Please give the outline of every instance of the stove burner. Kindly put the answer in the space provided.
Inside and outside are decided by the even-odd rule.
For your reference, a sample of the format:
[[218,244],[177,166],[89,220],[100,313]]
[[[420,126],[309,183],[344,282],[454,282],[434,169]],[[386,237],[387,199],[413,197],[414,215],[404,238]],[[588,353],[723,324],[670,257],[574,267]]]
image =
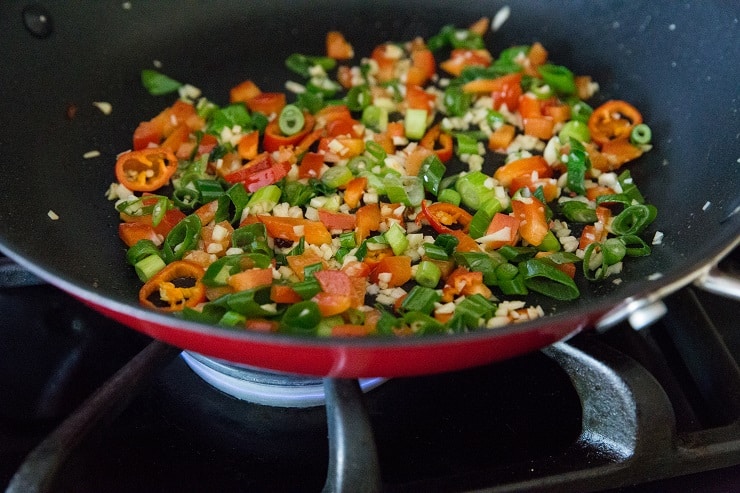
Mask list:
[[[193,371],[209,384],[219,390],[238,399],[257,404],[278,407],[304,408],[325,405],[325,398],[323,379],[316,377],[311,377],[267,371],[226,362],[194,353],[185,351],[181,354],[182,358]],[[359,379],[360,387],[364,392],[374,389],[386,380],[382,378]]]

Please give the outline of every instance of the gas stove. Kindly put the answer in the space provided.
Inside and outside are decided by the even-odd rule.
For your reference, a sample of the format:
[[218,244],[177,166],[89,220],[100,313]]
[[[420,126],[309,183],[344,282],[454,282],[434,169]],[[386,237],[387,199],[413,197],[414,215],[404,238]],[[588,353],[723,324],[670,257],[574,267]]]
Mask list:
[[6,260],[0,258],[0,310],[0,487],[9,491],[93,492],[176,491],[458,491],[532,492],[537,491],[736,491],[740,484],[740,336],[737,320],[740,304],[687,287],[666,299],[668,314],[650,327],[637,332],[624,323],[603,334],[584,333],[544,350],[499,363],[452,373],[399,379],[325,380],[253,371],[172,348],[108,320],[57,289],[44,284]]

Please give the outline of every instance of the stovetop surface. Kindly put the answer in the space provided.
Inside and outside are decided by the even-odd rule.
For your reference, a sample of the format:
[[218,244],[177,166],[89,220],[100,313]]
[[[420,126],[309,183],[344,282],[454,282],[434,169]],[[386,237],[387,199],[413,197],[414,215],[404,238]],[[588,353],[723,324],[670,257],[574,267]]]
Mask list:
[[[581,441],[583,413],[581,399],[567,372],[548,354],[539,352],[475,369],[437,375],[389,380],[364,396],[376,441],[384,486],[389,491],[462,491],[497,485],[505,492],[508,485],[621,463]],[[328,455],[326,413],[322,406],[305,409],[281,408],[245,403],[215,390],[193,373],[178,356],[153,376],[119,415],[87,437],[63,467],[52,491],[319,491],[326,478]],[[26,455],[96,388],[150,342],[148,338],[109,321],[53,287],[43,286],[0,288],[0,396],[0,487],[5,488]],[[696,367],[709,366],[722,373],[728,369],[710,361],[686,362],[685,347],[702,343],[700,339],[679,340],[671,323],[691,316],[681,310],[698,300],[709,316],[722,344],[737,362],[740,358],[740,338],[735,315],[740,304],[686,289],[667,299],[670,314],[648,330],[638,333],[623,325],[606,334],[583,334],[575,338],[573,345],[605,344],[647,368],[667,393],[675,414],[677,439],[682,443],[738,424],[740,406],[714,385],[732,377],[698,374]],[[720,469],[683,476],[692,469],[676,470],[673,479],[634,478],[628,491],[733,491],[740,482],[740,469],[727,453],[717,455]],[[597,488],[592,483],[581,490],[605,490],[614,485],[607,480]],[[719,432],[714,446],[727,448]]]

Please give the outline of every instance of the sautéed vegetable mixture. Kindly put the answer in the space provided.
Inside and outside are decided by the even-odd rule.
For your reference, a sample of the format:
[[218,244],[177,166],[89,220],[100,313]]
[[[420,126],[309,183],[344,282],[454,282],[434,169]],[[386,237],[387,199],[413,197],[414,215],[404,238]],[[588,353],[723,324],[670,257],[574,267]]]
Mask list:
[[507,47],[496,56],[483,43],[490,21],[484,18],[465,29],[447,25],[432,38],[380,44],[364,58],[355,54],[351,42],[340,32],[327,33],[325,54],[295,53],[284,61],[295,77],[285,83],[285,92],[265,92],[249,79],[231,88],[229,104],[219,107],[196,89],[150,69],[142,72],[142,83],[154,96],[178,92],[180,98],[159,114],[139,124],[133,135],[133,150],[120,154],[114,167],[117,180],[108,192],[120,215],[119,236],[128,248],[126,256],[142,282],[138,300],[151,309],[178,313],[183,318],[244,330],[326,336],[405,336],[489,329],[544,316],[543,309],[526,303],[529,291],[563,301],[579,298],[578,276],[593,282],[616,279],[630,257],[650,255],[650,248],[640,235],[656,216],[656,207],[646,203],[624,166],[650,149],[651,133],[639,110],[626,101],[612,100],[593,108],[587,102],[599,88],[596,82],[553,62],[542,44]]

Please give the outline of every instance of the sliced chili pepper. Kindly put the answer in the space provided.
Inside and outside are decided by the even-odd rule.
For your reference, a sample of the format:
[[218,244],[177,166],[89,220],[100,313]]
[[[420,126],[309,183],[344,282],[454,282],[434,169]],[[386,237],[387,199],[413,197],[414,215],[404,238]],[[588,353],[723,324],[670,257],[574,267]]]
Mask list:
[[[462,231],[467,233],[471,221],[473,217],[470,213],[459,207],[449,203],[442,202],[438,202],[424,208],[426,217],[433,216],[435,223],[440,224],[446,227],[451,226],[456,224],[460,226]],[[437,231],[440,232],[447,232],[445,231]]]
[[168,312],[179,311],[186,307],[194,307],[206,299],[206,290],[201,280],[205,272],[202,266],[194,262],[184,260],[180,260],[171,263],[152,277],[139,291],[139,302],[146,307]]
[[588,125],[591,134],[592,140],[601,145],[616,139],[628,138],[634,126],[642,123],[643,119],[641,113],[633,105],[621,100],[610,100],[595,109],[589,118]]
[[152,192],[166,185],[178,167],[178,161],[173,152],[167,149],[152,148],[128,152],[120,156],[116,162],[115,171],[118,181],[130,190],[140,192]]
[[274,120],[267,125],[264,136],[263,143],[264,150],[270,152],[278,151],[281,146],[297,145],[312,131],[316,119],[310,113],[304,113],[304,126],[302,130],[290,136],[284,136],[280,130],[278,118]]
[[477,242],[464,232],[460,230],[456,230],[449,228],[441,223],[435,214],[431,213],[423,200],[421,204],[422,213],[417,218],[417,224],[422,220],[420,216],[424,216],[432,228],[439,233],[445,233],[454,236],[458,239],[458,243],[456,250],[461,252],[470,251],[480,251],[481,249]]
[[446,162],[453,156],[453,143],[452,136],[446,132],[442,132],[440,123],[430,128],[422,138],[418,144],[427,149],[434,151],[442,162]]

